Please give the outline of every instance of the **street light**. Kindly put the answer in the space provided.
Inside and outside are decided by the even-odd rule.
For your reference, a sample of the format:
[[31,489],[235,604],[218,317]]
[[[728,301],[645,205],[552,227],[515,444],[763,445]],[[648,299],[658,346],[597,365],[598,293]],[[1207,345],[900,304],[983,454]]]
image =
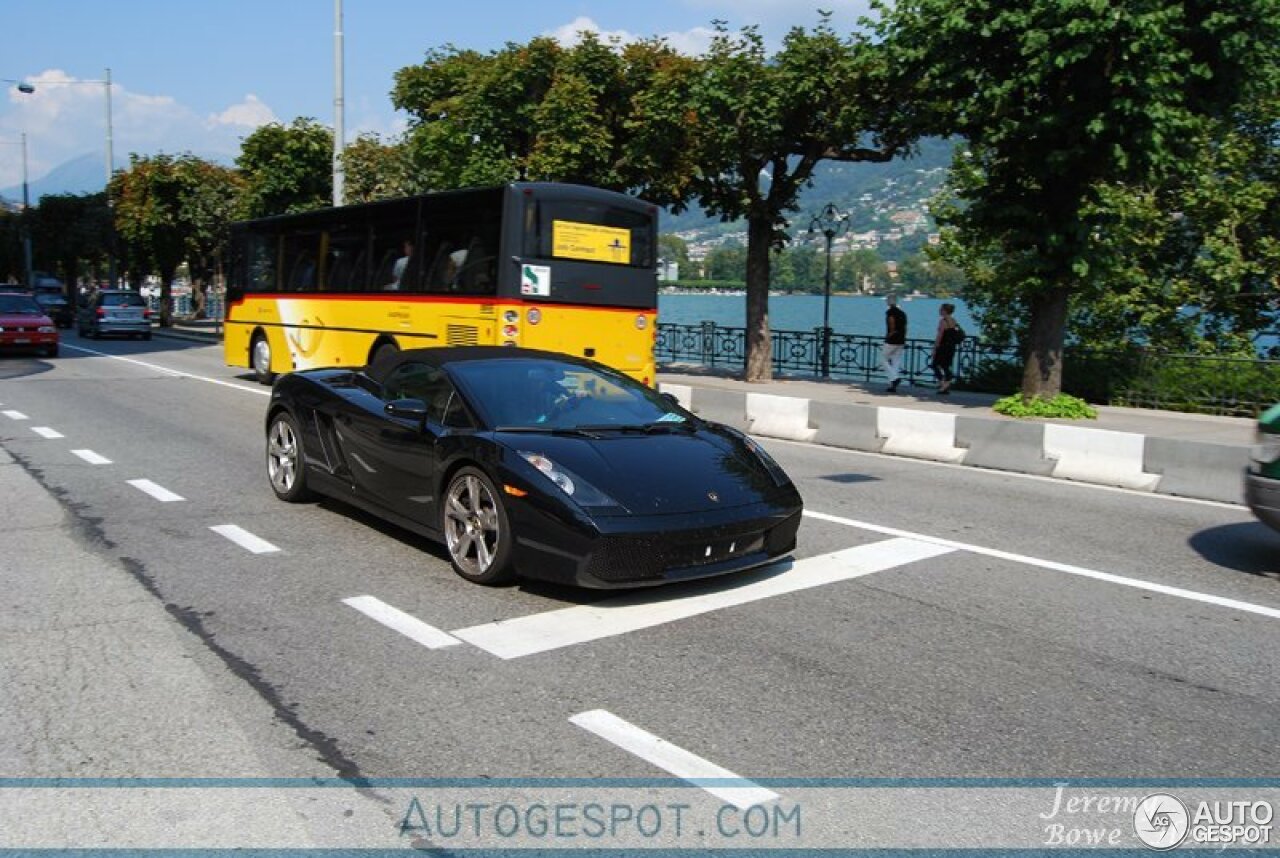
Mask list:
[[[105,96],[106,139],[105,184],[104,188],[107,198],[108,209],[112,206],[109,190],[109,186],[113,172],[113,130],[111,90],[112,86],[111,69],[106,67],[104,79],[72,79],[41,82],[47,85],[74,84],[82,84],[103,85]],[[116,263],[113,245],[108,251],[108,275],[111,288],[116,287]],[[24,82],[18,85],[19,91],[28,94],[35,92],[35,85]]]
[[828,203],[812,220],[809,227],[809,234],[820,233],[824,236],[826,244],[826,260],[824,292],[822,336],[820,349],[821,375],[825,378],[829,377],[830,363],[830,342],[831,336],[830,311],[832,261],[832,246],[835,239],[849,229],[849,214],[836,207],[833,203]]

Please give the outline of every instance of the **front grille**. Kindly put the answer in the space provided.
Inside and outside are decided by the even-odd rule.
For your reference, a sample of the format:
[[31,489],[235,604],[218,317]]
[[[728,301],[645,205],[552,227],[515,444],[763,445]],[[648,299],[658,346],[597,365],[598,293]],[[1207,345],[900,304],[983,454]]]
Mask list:
[[479,340],[478,328],[471,326],[448,324],[446,328],[446,341],[449,346],[456,346],[479,345]]
[[591,557],[586,570],[589,574],[602,580],[615,582],[656,580],[681,570],[688,570],[696,575],[697,568],[719,564],[767,551],[772,555],[789,549],[794,542],[794,535],[800,519],[796,516],[780,524],[770,521],[753,521],[703,529],[662,534],[604,537]]

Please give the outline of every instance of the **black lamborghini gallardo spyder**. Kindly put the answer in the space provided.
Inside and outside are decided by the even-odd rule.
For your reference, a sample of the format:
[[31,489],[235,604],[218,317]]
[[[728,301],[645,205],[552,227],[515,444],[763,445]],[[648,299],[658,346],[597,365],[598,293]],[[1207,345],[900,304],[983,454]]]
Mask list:
[[298,502],[316,492],[350,503],[408,529],[443,542],[456,572],[473,583],[496,584],[520,576],[600,588],[640,586],[732,573],[761,565],[794,549],[803,502],[791,480],[761,447],[738,430],[699,419],[674,400],[598,363],[550,353],[496,346],[407,350],[363,369],[319,369],[286,374],[275,383],[266,421],[268,476],[278,498]]

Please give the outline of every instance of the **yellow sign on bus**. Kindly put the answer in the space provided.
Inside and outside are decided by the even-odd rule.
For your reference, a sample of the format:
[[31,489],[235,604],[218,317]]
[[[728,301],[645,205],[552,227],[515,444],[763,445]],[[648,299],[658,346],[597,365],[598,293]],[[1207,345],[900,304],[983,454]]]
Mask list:
[[630,241],[630,230],[569,221],[553,220],[553,256],[563,258],[629,264],[631,256]]

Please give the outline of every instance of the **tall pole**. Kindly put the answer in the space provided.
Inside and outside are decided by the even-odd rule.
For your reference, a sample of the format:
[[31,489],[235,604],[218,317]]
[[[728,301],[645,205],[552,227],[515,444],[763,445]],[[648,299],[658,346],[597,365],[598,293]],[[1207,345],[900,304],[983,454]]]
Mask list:
[[344,79],[343,56],[343,17],[342,0],[335,0],[334,65],[334,129],[332,175],[333,193],[333,206],[338,207],[344,205],[345,187],[345,172],[342,159],[344,146]]
[[114,289],[117,285],[117,279],[115,249],[114,215],[109,186],[113,175],[113,138],[111,69],[106,67],[105,72],[104,84],[106,111],[106,169],[105,173],[106,183],[105,189],[109,215],[108,229],[109,233],[108,260],[108,279],[110,288]]
[[31,236],[27,148],[27,133],[21,132],[23,190],[23,238],[25,269],[25,276],[27,288],[34,289],[35,285],[34,279],[33,256]]
[[824,232],[826,243],[826,264],[824,286],[823,325],[823,332],[821,366],[821,373],[823,378],[829,378],[830,362],[830,313],[832,258],[832,246],[835,233],[833,229],[829,229]]

